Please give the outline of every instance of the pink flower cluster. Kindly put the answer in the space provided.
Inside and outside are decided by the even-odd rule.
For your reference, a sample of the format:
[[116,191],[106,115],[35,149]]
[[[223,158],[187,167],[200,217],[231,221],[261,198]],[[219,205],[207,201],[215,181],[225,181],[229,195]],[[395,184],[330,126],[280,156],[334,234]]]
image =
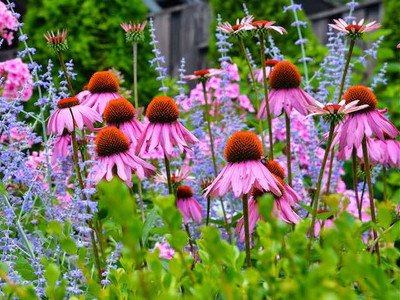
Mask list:
[[31,76],[27,64],[23,63],[19,57],[14,59],[8,60],[0,63],[0,76],[1,78],[0,87],[2,90],[2,96],[10,100],[13,99],[18,99],[24,101],[28,101],[32,95],[32,91]]
[[2,2],[0,2],[0,30],[2,38],[6,40],[9,46],[10,45],[11,45],[13,38],[13,32],[11,31],[16,31],[18,27],[18,22],[11,12],[7,9],[6,5]]

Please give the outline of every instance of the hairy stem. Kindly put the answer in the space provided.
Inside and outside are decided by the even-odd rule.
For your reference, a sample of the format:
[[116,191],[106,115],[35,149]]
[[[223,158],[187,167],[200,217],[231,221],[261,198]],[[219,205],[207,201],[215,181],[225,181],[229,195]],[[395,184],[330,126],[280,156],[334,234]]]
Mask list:
[[173,191],[171,175],[170,169],[170,165],[168,157],[165,155],[164,154],[164,159],[166,170],[167,179],[168,185],[169,194],[174,195]]
[[[86,196],[83,191],[84,189],[84,184],[79,164],[78,147],[76,136],[75,125],[72,134],[71,132],[73,151],[73,156],[76,174],[78,180],[82,195],[82,199],[88,200]],[[90,230],[91,241],[94,254],[95,262],[97,268],[98,274],[99,283],[101,283],[102,278],[102,274],[99,256],[98,250],[94,233],[95,231],[92,219],[88,219],[88,223]],[[87,212],[89,215],[91,212],[89,206],[86,206]],[[70,110],[74,124],[75,124],[74,117],[71,108]]]
[[209,224],[210,210],[211,198],[209,195],[207,198],[207,209],[206,222],[206,226],[210,225]]
[[[266,105],[267,119],[268,124],[269,140],[269,159],[273,160],[274,156],[273,152],[274,150],[273,140],[272,125],[272,118],[271,116],[269,103],[268,96],[268,84],[265,66],[265,51],[264,34],[261,32],[259,36],[260,46],[261,65],[262,67],[263,76],[264,96]],[[291,178],[290,176],[289,178],[290,186],[291,184]],[[257,107],[257,112],[259,109],[259,107]],[[291,172],[290,175],[291,176]]]
[[355,193],[356,203],[357,203],[358,213],[360,221],[362,221],[362,202],[360,202],[358,191],[358,186],[357,169],[358,161],[357,154],[357,150],[354,148],[353,147],[352,154],[352,168],[353,184],[353,188]]
[[329,194],[330,192],[330,187],[332,175],[333,169],[334,157],[335,151],[335,147],[333,146],[331,150],[331,152],[329,164],[329,168],[327,181],[326,188],[326,194]]
[[[373,237],[375,241],[378,237],[375,226],[376,226],[376,216],[375,211],[374,196],[372,182],[371,178],[370,165],[367,146],[366,137],[365,135],[362,142],[362,144],[363,156],[365,168],[366,181],[367,181],[370,203],[371,217],[373,224]],[[380,254],[379,243],[375,243],[375,250],[377,257],[377,264],[380,265]]]
[[387,197],[387,170],[385,166],[383,166],[382,169],[382,173],[383,189],[383,201],[387,201],[388,200]]
[[344,68],[339,91],[338,98],[338,102],[340,102],[343,93],[345,81],[352,54],[354,48],[355,42],[355,40],[351,39],[348,52],[347,57]]
[[193,258],[195,261],[195,252],[192,239],[190,231],[189,226],[188,224],[185,224],[185,229],[187,233],[188,237],[189,244],[191,253],[192,253]]
[[244,221],[245,239],[246,257],[247,267],[251,267],[251,262],[250,249],[251,251],[250,244],[250,237],[249,228],[248,209],[248,197],[247,195],[243,195],[242,201],[243,205],[243,215]]
[[57,51],[57,56],[58,58],[63,71],[64,76],[67,81],[68,87],[68,89],[70,93],[71,97],[76,95],[75,94],[74,89],[73,89],[70,77],[68,74],[65,64],[62,51]]
[[290,118],[286,112],[285,110],[285,114],[286,134],[286,149],[287,165],[288,183],[291,187],[292,185],[292,180],[291,161],[291,139],[290,122]]
[[307,249],[307,259],[310,264],[310,259],[312,242],[314,237],[315,227],[316,216],[318,208],[322,182],[328,157],[329,155],[332,143],[335,125],[333,121],[330,126],[329,134],[325,151],[321,166],[317,183],[316,190],[314,196],[313,206],[312,217],[311,223],[309,231],[309,241]]
[[[210,140],[210,145],[212,157],[213,165],[214,177],[216,178],[218,175],[218,171],[215,152],[214,140],[211,128],[211,118],[209,110],[208,98],[206,88],[206,81],[202,79],[202,86],[205,102],[204,111],[205,117],[207,124],[207,128]],[[224,220],[225,222],[225,226],[228,233],[229,239],[231,239],[231,235],[230,224],[228,221],[224,204],[221,197],[219,197],[223,213]],[[207,204],[207,214],[209,217],[210,207],[210,201],[208,201]]]
[[[245,48],[245,46],[242,38],[238,38],[239,45],[245,59],[248,66],[251,78],[252,84],[253,89],[255,93],[256,105],[256,111],[258,112],[260,105],[259,100],[257,83],[255,77],[251,63]],[[264,153],[266,153],[265,144],[264,132],[262,123],[261,119],[258,119],[258,130],[261,136],[261,137]]]

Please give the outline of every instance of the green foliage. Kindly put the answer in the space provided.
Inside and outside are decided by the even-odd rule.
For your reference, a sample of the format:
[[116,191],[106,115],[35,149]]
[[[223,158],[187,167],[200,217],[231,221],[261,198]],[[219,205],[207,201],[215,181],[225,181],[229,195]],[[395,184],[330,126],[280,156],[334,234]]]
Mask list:
[[[125,41],[125,33],[119,24],[128,21],[143,21],[146,17],[146,8],[142,1],[138,0],[127,1],[65,0],[56,1],[50,0],[30,0],[24,22],[24,29],[29,37],[28,44],[37,49],[35,60],[42,64],[47,64],[49,57],[55,62],[56,69],[60,69],[56,55],[47,45],[43,36],[47,31],[65,28],[69,30],[67,38],[69,50],[64,53],[65,61],[74,60],[75,70],[78,74],[77,79],[73,84],[76,91],[82,90],[94,72],[108,69],[113,67],[122,72],[126,79],[126,87],[132,89],[132,45]],[[158,87],[154,79],[156,75],[149,67],[148,60],[152,58],[151,47],[148,42],[150,36],[146,33],[145,42],[138,46],[138,77],[140,81],[139,90],[139,101],[143,105],[150,101]]]

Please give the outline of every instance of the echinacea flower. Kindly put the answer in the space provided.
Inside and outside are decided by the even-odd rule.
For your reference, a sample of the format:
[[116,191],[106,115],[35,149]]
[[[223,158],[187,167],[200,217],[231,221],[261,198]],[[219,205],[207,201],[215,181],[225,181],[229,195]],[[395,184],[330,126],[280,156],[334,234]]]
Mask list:
[[182,212],[184,224],[187,224],[190,218],[191,218],[196,222],[200,224],[202,220],[203,211],[197,200],[193,197],[193,193],[192,189],[188,186],[179,186],[177,190],[177,208]]
[[195,80],[200,81],[207,80],[212,77],[219,75],[222,73],[222,70],[216,69],[206,69],[204,70],[198,70],[193,72],[193,74],[184,76],[181,78],[188,80]]
[[321,116],[329,123],[333,122],[337,124],[341,122],[347,114],[355,112],[363,109],[368,107],[368,104],[358,105],[359,99],[346,104],[346,100],[342,100],[337,104],[333,104],[329,103],[325,105],[317,101],[315,101],[313,105],[306,106],[311,113],[306,117],[317,116]]
[[53,147],[54,145],[52,156],[52,160],[53,162],[57,159],[64,157],[65,157],[70,153],[69,148],[68,148],[71,143],[72,139],[71,136],[68,131],[64,129],[64,131],[62,135],[56,137],[56,139],[54,142]]
[[229,22],[225,22],[217,27],[217,30],[219,30],[225,33],[233,35],[242,35],[246,33],[246,32],[254,29],[254,27],[252,24],[252,22],[254,18],[253,16],[246,16],[241,20],[237,19],[236,24],[232,25]]
[[118,93],[119,88],[119,84],[116,76],[109,71],[100,71],[93,74],[87,86],[87,91],[83,91],[76,96],[80,100],[81,104],[92,108],[101,115],[103,114],[105,108],[110,100],[123,97]]
[[[266,78],[268,79],[273,69],[273,67],[280,61],[274,60],[265,60],[264,66],[266,71]],[[263,83],[263,71],[261,67],[260,69],[256,70],[255,71],[255,76],[257,81],[261,83]]]
[[[190,177],[191,169],[185,162],[182,167],[175,169],[175,171],[171,173],[171,179],[173,184],[179,184],[184,181],[194,181],[195,177],[191,176]],[[157,183],[168,183],[167,175],[164,171],[163,173],[155,175],[153,180]]]
[[277,22],[273,21],[257,20],[259,21],[255,21],[251,24],[253,25],[256,32],[261,32],[266,33],[270,31],[270,30],[274,30],[282,35],[283,34],[287,33],[287,32],[283,27],[273,25]]
[[121,23],[120,26],[122,27],[126,34],[126,40],[131,43],[133,42],[137,43],[143,41],[144,39],[144,30],[147,24],[146,20],[141,23],[135,23],[131,21],[128,23]]
[[178,147],[180,153],[192,150],[191,149],[188,144],[193,144],[198,142],[198,139],[183,126],[178,120],[180,113],[179,109],[174,100],[167,96],[157,96],[149,104],[146,111],[146,116],[149,121],[138,142],[136,150],[137,155],[151,152],[157,149],[162,149],[165,157],[169,158],[173,155],[174,146]]
[[[296,66],[290,62],[286,61],[276,63],[269,77],[269,79],[271,90],[268,97],[271,113],[276,116],[280,115],[284,109],[289,117],[293,108],[303,115],[307,115],[308,111],[307,107],[315,102],[314,98],[300,88],[301,78],[300,74]],[[266,104],[265,99],[263,99],[258,114],[258,118],[267,118]]]
[[109,101],[103,113],[104,119],[108,125],[114,126],[118,128],[127,135],[127,136],[132,143],[135,148],[138,140],[143,132],[144,126],[141,122],[136,119],[136,111],[132,103],[127,100],[123,98],[118,98]]
[[58,29],[56,33],[55,33],[51,31],[44,34],[44,37],[47,42],[48,45],[56,52],[66,51],[68,49],[67,36],[68,31],[64,29],[63,29],[61,33]]
[[[387,167],[389,166],[395,168],[400,168],[400,142],[395,139],[390,137],[384,132],[384,140],[379,139],[375,138],[367,138],[367,146],[370,159],[373,163],[383,165],[381,166]],[[357,151],[357,155],[362,159],[362,151],[361,146]]]
[[377,100],[373,92],[363,85],[350,86],[342,97],[346,102],[348,104],[354,101],[358,100],[357,106],[368,105],[366,108],[350,113],[338,127],[336,131],[337,133],[333,143],[339,143],[338,155],[339,159],[347,159],[351,153],[353,148],[358,149],[361,145],[364,136],[370,137],[374,134],[378,139],[385,140],[384,131],[391,138],[397,137],[399,132],[395,126],[383,116],[381,112],[377,110]]
[[[300,217],[294,212],[292,208],[300,199],[298,195],[288,184],[283,181],[284,177],[284,170],[278,162],[270,160],[265,162],[265,167],[273,174],[280,184],[282,195],[278,197],[274,195],[275,200],[274,203],[273,214],[286,223],[291,224],[296,224],[300,221]],[[262,219],[258,209],[258,198],[266,193],[254,187],[251,193],[248,204],[249,218],[249,230],[250,234],[253,233],[257,221]],[[243,223],[244,221],[242,216],[238,221],[235,233],[239,235],[240,240],[243,241],[245,236],[244,233]]]
[[368,32],[374,31],[380,28],[381,26],[380,24],[375,21],[369,23],[364,25],[364,19],[361,19],[358,23],[354,20],[351,24],[345,23],[347,22],[342,19],[334,19],[335,24],[328,24],[330,27],[344,33],[349,37],[353,39],[357,39],[361,37],[363,33]]
[[125,181],[128,186],[132,188],[132,173],[136,173],[138,177],[142,180],[147,177],[152,176],[155,172],[156,168],[135,155],[134,149],[127,136],[120,130],[115,127],[106,127],[100,131],[95,141],[96,146],[97,160],[101,163],[94,175],[94,179],[98,181],[105,179],[108,181],[112,180],[115,172],[121,180]]
[[281,185],[267,168],[260,162],[263,155],[263,149],[260,141],[254,133],[248,132],[236,132],[229,139],[224,152],[227,164],[213,182],[207,187],[205,195],[213,197],[219,196],[223,196],[232,189],[235,196],[239,198],[249,193],[254,188],[252,187],[271,192],[280,197],[282,193],[280,189]]
[[75,126],[82,130],[85,125],[90,129],[93,129],[93,125],[96,121],[98,122],[102,122],[102,117],[95,111],[89,107],[80,104],[78,99],[75,97],[70,98],[66,98],[58,101],[57,105],[58,109],[50,116],[47,128],[49,134],[51,132],[57,135],[62,135],[65,129],[67,129],[69,133],[73,132]]

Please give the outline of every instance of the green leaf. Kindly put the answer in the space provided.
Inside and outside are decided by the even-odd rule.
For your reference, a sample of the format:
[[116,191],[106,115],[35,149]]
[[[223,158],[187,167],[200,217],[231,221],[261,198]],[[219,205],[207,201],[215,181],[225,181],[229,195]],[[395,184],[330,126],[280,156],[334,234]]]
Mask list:
[[47,284],[50,288],[54,288],[60,274],[60,273],[59,269],[57,265],[53,263],[49,263],[45,268],[45,276],[47,283]]
[[63,227],[62,229],[62,224],[60,222],[53,220],[51,220],[48,224],[46,229],[47,233],[51,234],[52,235],[56,235],[57,237],[61,237],[62,235]]
[[73,254],[75,254],[77,250],[77,247],[73,239],[69,237],[65,237],[60,240],[60,245],[62,249],[68,253]]
[[19,256],[16,261],[16,264],[14,268],[22,277],[23,279],[27,280],[32,281],[37,279],[37,277],[34,273],[34,270],[29,262],[23,257]]
[[145,222],[143,226],[142,232],[142,239],[144,244],[145,244],[149,235],[151,229],[155,220],[156,220],[158,215],[157,213],[157,209],[155,208],[154,208],[147,214]]

